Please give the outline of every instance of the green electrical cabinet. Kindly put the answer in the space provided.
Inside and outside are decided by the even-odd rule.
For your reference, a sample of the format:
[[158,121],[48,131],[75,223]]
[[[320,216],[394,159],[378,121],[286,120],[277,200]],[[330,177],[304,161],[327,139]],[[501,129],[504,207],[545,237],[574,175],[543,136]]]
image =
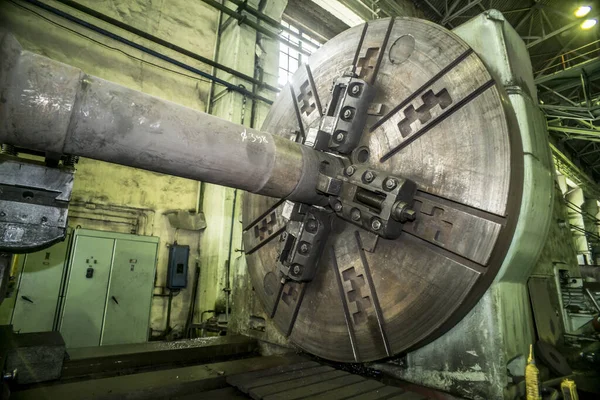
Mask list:
[[138,343],[147,341],[149,329],[149,319],[154,281],[154,272],[157,244],[152,242],[117,240],[115,244],[114,259],[108,291],[108,297],[101,345],[107,345],[125,343]]
[[47,249],[26,255],[16,297],[12,319],[13,330],[21,333],[40,332],[55,330],[57,322],[56,318],[59,305],[60,295],[69,244],[69,237],[63,241],[58,243]]
[[150,312],[154,282],[158,237],[142,236],[78,229],[75,233],[69,265],[69,274],[59,329],[68,348],[145,342],[148,337]]

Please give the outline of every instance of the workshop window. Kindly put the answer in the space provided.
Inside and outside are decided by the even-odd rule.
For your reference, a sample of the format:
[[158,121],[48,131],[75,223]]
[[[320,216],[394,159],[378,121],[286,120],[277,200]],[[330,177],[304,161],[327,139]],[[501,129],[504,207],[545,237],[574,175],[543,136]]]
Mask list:
[[321,43],[302,32],[297,28],[282,20],[282,25],[299,35],[302,39],[283,30],[279,35],[291,44],[289,45],[283,42],[280,43],[279,73],[278,76],[278,85],[283,86],[289,81],[299,66],[303,63],[307,61],[308,55],[303,52],[312,53],[321,45]]

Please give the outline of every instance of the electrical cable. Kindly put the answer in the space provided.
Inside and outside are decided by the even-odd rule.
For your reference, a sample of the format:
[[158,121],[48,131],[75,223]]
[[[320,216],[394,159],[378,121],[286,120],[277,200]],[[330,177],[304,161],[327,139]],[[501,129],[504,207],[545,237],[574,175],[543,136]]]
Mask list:
[[[201,82],[210,83],[214,81],[208,79],[204,79],[180,72],[148,61],[135,56],[119,48],[111,46],[59,23],[31,9],[12,0],[9,0],[9,2],[33,14],[50,23],[97,44],[108,49],[124,54],[126,56],[141,62],[158,68],[170,72]],[[216,84],[224,87],[226,86],[218,82],[213,82]]]
[[[22,0],[68,20],[76,24],[84,27],[122,43],[128,45],[141,51],[163,60],[206,78],[227,88],[228,90],[237,92],[255,99],[260,100],[270,105],[273,103],[271,100],[259,95],[254,94],[222,79],[190,66],[172,58],[113,33],[90,23],[37,0]],[[92,41],[97,42],[96,40],[90,38],[85,35],[64,26],[43,16],[28,8],[14,2],[14,0],[10,0],[10,2],[70,31],[86,37]],[[168,70],[175,73],[180,73],[151,63],[149,64]],[[111,47],[102,43],[100,43],[104,46]],[[138,60],[145,62],[145,60],[139,59]],[[120,49],[114,49],[122,52]]]

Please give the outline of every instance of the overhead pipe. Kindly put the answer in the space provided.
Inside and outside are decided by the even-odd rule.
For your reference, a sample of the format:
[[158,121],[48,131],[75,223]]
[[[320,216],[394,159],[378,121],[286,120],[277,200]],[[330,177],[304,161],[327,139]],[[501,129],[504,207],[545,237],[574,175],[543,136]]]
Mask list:
[[0,95],[3,100],[0,104],[0,142],[41,151],[80,156],[240,189],[259,194],[313,204],[326,204],[326,199],[315,191],[320,165],[325,162],[333,166],[341,165],[338,158],[284,138],[233,123],[199,111],[148,95],[84,73],[79,69],[21,49],[13,35],[0,32]]
[[[257,85],[262,88],[267,89],[276,93],[280,92],[280,89],[236,70],[219,63],[214,60],[202,56],[158,37],[136,28],[102,13],[71,0],[56,0],[56,1],[110,24],[126,31],[134,34],[155,43],[168,48],[176,52],[194,59],[212,67],[231,74],[234,76]],[[25,0],[34,5],[38,1],[33,1]]]
[[106,30],[51,6],[37,0],[22,0],[26,2],[41,8],[47,11],[107,37],[125,44],[143,52],[168,62],[181,68],[225,86],[229,90],[237,92],[254,99],[260,100],[270,105],[273,103],[270,99],[253,93],[240,86],[236,85],[179,61],[147,47],[134,42],[112,32]]

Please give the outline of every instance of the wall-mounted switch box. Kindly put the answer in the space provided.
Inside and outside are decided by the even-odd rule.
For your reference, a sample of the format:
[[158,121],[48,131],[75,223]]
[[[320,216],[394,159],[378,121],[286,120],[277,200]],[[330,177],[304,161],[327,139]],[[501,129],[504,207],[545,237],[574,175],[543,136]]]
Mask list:
[[170,289],[181,289],[187,286],[188,265],[189,257],[189,246],[175,245],[171,245],[169,249],[169,254],[167,274],[167,287]]

